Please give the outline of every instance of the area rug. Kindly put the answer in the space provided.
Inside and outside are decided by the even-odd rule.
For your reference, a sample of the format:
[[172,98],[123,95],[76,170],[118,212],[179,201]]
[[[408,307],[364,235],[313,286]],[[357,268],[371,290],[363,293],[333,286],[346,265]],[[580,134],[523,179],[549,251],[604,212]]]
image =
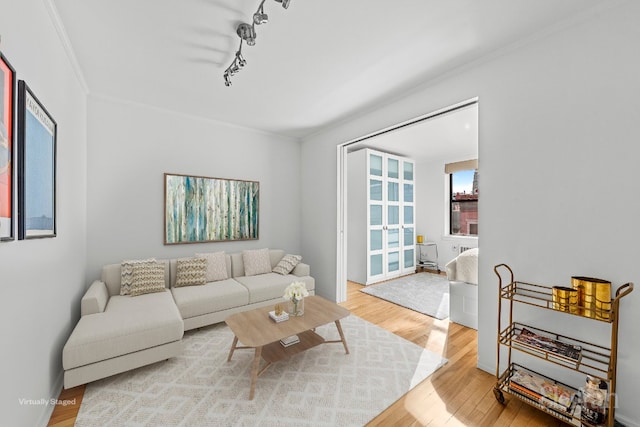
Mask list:
[[[185,333],[183,340],[184,350],[181,356],[91,383],[87,385],[75,425],[79,427],[110,426],[362,426],[445,363],[446,359],[351,314],[341,321],[350,352],[346,355],[342,344],[324,344],[272,365],[257,380],[255,398],[248,401],[253,350],[236,350],[231,362],[226,361],[233,336],[229,328],[223,323]],[[333,323],[315,330],[327,339],[340,339]]]
[[362,292],[366,293],[438,319],[443,319],[449,317],[449,282],[445,276],[424,272],[410,275],[394,280],[375,285],[370,285],[361,289]]

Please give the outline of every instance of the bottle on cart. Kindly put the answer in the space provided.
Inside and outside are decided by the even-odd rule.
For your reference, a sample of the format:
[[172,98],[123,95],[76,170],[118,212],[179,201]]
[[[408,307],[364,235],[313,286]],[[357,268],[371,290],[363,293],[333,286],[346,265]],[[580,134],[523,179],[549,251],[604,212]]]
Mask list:
[[607,383],[599,378],[587,376],[585,387],[583,388],[582,395],[582,400],[581,417],[583,421],[586,421],[593,425],[599,425],[605,423],[607,415]]

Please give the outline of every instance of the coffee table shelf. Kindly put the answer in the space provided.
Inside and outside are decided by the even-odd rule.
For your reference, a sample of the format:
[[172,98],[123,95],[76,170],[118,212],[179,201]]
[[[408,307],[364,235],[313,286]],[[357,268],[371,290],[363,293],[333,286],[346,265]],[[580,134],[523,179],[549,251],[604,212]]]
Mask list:
[[279,341],[264,346],[262,352],[262,357],[266,362],[273,363],[287,359],[295,355],[326,342],[324,338],[312,331],[307,331],[297,334],[300,340],[300,342],[287,347],[282,346]]

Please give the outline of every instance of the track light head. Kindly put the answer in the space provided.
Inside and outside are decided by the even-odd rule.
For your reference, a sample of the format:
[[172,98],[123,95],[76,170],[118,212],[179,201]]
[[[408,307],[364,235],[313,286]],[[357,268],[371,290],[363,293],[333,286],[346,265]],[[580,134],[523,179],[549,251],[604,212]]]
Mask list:
[[242,68],[246,65],[246,61],[242,55],[241,51],[237,51],[236,54],[236,61],[235,61],[240,68]]
[[239,37],[247,43],[247,45],[251,46],[255,45],[255,40],[257,36],[255,30],[253,26],[246,23],[240,23],[237,28],[237,33]]
[[263,11],[263,7],[261,6],[257,12],[253,14],[253,20],[254,24],[259,25],[263,24],[264,23],[268,23],[268,15]]
[[226,87],[230,87],[232,84],[229,73],[226,71],[225,70],[224,77],[225,85]]
[[282,3],[282,7],[287,10],[290,4],[290,0],[274,0],[277,2]]

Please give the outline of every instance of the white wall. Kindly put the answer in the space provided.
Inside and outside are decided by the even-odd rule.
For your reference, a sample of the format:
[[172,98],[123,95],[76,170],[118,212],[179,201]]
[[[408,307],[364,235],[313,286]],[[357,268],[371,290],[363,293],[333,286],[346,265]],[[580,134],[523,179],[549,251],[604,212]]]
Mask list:
[[[640,40],[640,2],[626,1],[575,21],[567,28],[551,33],[452,74],[386,107],[305,140],[302,151],[303,252],[315,262],[318,294],[335,299],[336,255],[336,145],[365,134],[475,96],[479,96],[479,166],[482,182],[482,197],[479,204],[480,226],[479,366],[493,373],[495,368],[497,281],[492,269],[495,264],[506,262],[514,268],[519,280],[556,284],[568,284],[571,276],[576,274],[606,278],[619,285],[627,281],[640,281],[640,264],[637,259],[635,223],[640,215],[640,200],[632,196],[637,192],[637,160],[640,153],[640,131],[636,124],[640,122],[640,58],[634,53]],[[640,343],[633,329],[640,321],[640,304],[637,291],[622,302],[618,376],[619,418],[629,425],[639,425],[640,407],[634,405],[640,369],[634,359],[640,352]],[[573,332],[589,339],[595,334],[585,321],[573,325]]]
[[[88,113],[88,281],[99,278],[102,265],[133,258],[150,257],[166,258],[192,255],[196,252],[219,251],[235,252],[243,249],[264,247],[279,248],[292,253],[300,253],[300,144],[294,140],[144,106],[128,104],[90,95]],[[234,242],[164,245],[164,173],[172,173],[260,181],[259,240]],[[315,262],[310,263],[315,274]],[[311,261],[303,253],[304,260]]]
[[33,400],[57,398],[62,385],[62,348],[79,316],[79,300],[85,286],[86,208],[86,96],[73,71],[43,1],[39,0],[0,0],[0,30],[2,38],[1,49],[16,70],[18,79],[24,80],[57,122],[57,237],[52,238],[0,243],[0,286],[3,292],[0,301],[0,334],[2,341],[0,376],[3,385],[0,391],[0,409],[3,425],[20,426],[46,425],[53,407],[40,404],[20,404],[20,399]]

